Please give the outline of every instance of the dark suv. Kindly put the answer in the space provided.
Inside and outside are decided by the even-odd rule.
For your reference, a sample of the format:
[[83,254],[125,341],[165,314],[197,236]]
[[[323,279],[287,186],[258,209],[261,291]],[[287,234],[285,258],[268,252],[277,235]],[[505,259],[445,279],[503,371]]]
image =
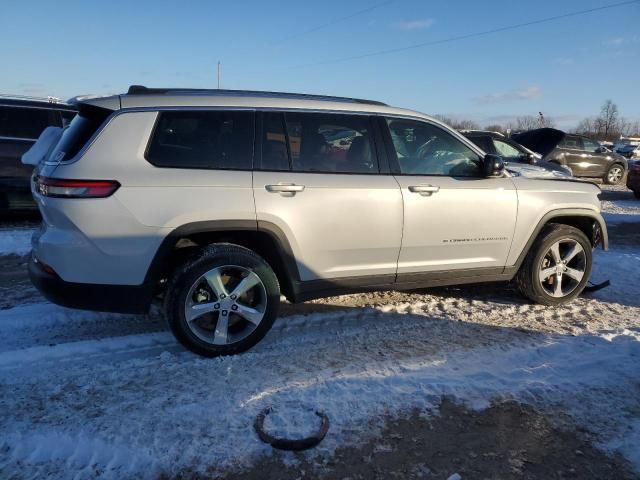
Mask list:
[[21,164],[21,157],[35,142],[43,130],[49,126],[55,126],[62,127],[72,119],[76,112],[73,106],[46,99],[26,97],[0,95],[0,214],[10,211],[37,210],[30,191],[30,178],[33,167]]
[[608,151],[596,141],[583,136],[567,134],[561,142],[545,159],[546,160],[570,167],[576,177],[600,178],[607,184],[619,184],[623,179],[628,169],[627,160],[619,154]]

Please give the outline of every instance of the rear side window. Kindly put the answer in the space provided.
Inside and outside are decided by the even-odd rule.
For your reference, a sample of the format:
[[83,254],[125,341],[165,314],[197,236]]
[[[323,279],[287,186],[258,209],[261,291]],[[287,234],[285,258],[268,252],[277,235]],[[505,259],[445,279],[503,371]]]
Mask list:
[[560,147],[564,148],[573,149],[581,149],[582,147],[580,140],[578,137],[565,136],[560,145]]
[[68,126],[64,128],[62,135],[60,140],[49,156],[49,160],[58,162],[71,159],[77,155],[82,148],[86,145],[93,135],[100,127],[112,111],[88,106],[81,106],[80,111],[73,119]]
[[254,116],[253,112],[233,111],[176,111],[160,112],[145,158],[152,164],[158,167],[173,168],[217,169],[236,169],[247,170],[252,168]]
[[55,116],[55,111],[46,109],[21,107],[0,106],[0,136],[22,139],[37,139],[45,128],[50,125],[54,125],[59,126],[59,122]]

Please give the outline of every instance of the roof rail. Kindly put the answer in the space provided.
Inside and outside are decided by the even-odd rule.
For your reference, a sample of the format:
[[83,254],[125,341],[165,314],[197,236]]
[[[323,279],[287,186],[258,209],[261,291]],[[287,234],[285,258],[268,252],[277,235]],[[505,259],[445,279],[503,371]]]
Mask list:
[[126,93],[131,95],[178,94],[194,94],[244,96],[251,96],[274,97],[309,100],[332,101],[348,102],[384,106],[388,106],[385,103],[371,100],[352,98],[298,93],[277,92],[267,91],[235,90],[223,89],[205,89],[183,88],[150,88],[140,85],[131,85]]
[[44,102],[53,103],[60,103],[61,99],[57,97],[52,96],[42,97],[23,95],[11,94],[0,94],[0,98],[9,99],[24,100],[28,100]]

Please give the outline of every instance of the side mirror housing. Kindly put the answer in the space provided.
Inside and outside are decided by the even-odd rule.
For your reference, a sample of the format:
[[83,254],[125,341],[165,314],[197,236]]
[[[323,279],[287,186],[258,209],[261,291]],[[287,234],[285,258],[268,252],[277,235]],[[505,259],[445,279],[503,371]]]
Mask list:
[[484,177],[498,177],[502,175],[505,167],[504,162],[501,156],[492,154],[486,154],[483,161],[483,173]]

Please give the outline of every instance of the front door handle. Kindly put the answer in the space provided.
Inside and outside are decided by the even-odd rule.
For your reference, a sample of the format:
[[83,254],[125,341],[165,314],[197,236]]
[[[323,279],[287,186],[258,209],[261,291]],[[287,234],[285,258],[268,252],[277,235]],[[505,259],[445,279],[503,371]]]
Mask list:
[[265,188],[268,192],[273,193],[279,193],[284,196],[294,196],[296,193],[301,192],[305,189],[305,185],[289,184],[273,184],[271,185],[266,185]]
[[440,188],[439,186],[431,185],[417,185],[413,186],[408,186],[408,190],[413,193],[418,193],[423,196],[430,196],[434,193],[438,192]]

